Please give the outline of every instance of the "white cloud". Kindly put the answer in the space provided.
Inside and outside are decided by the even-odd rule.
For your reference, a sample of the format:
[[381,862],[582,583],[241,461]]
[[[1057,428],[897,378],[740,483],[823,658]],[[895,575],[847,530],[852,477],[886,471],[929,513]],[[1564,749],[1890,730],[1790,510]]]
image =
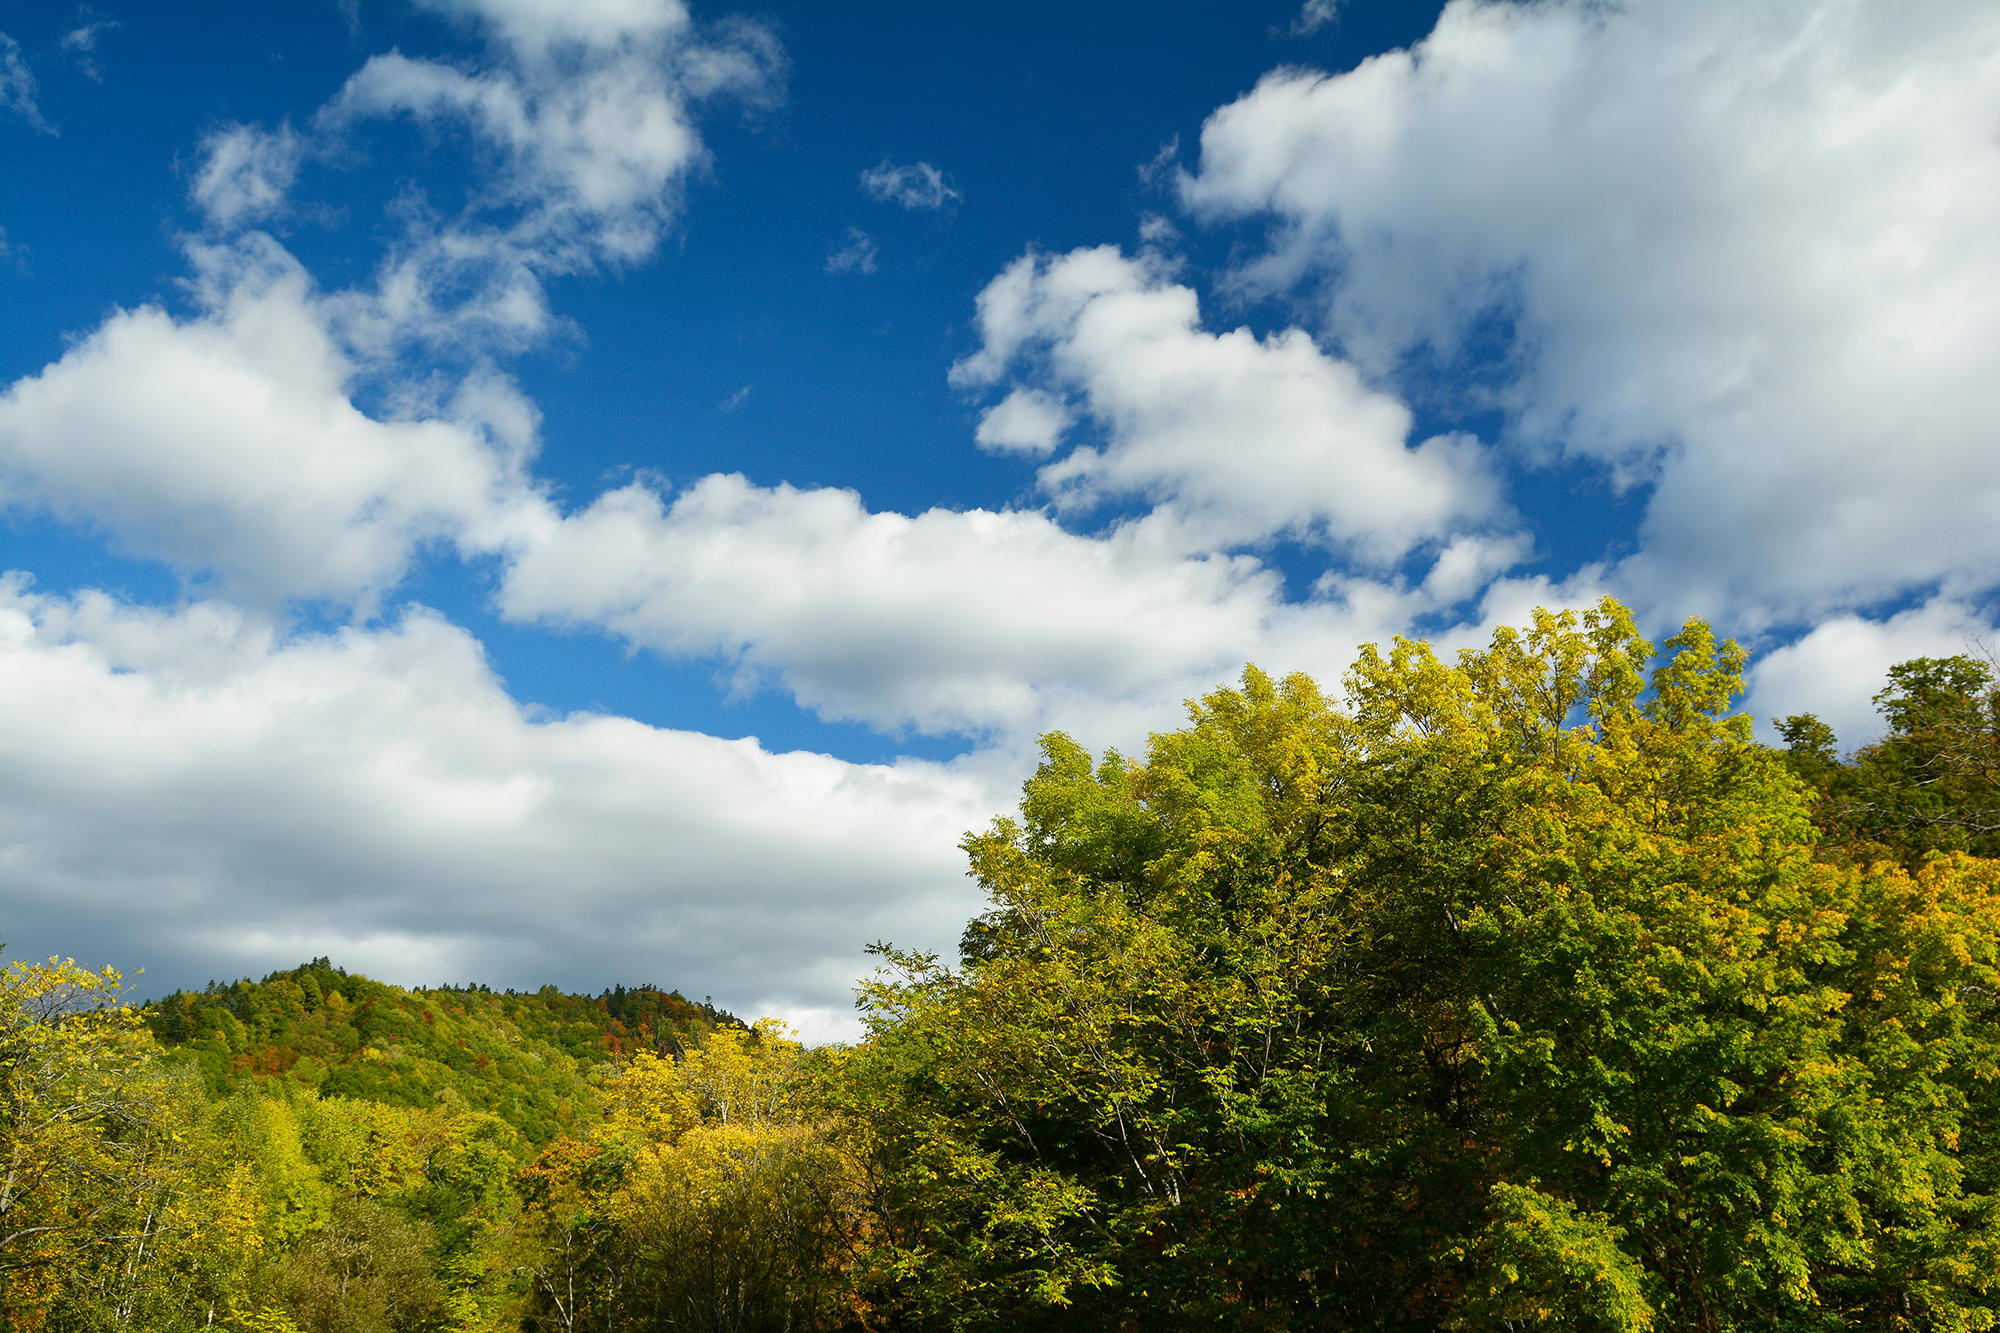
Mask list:
[[756,487],[737,475],[706,477],[667,502],[644,484],[622,488],[515,545],[499,600],[506,615],[564,625],[596,625],[663,653],[731,661],[748,685],[777,682],[809,709],[890,729],[1033,733],[1049,716],[1049,698],[1073,691],[1104,701],[1149,694],[1162,682],[1227,678],[1259,640],[1282,592],[1274,577],[1251,560],[1185,559],[1128,537],[1100,540],[1073,535],[1036,513],[934,510],[915,516],[868,512],[851,491]]
[[436,539],[484,550],[500,539],[512,510],[532,504],[522,472],[534,446],[533,411],[496,376],[474,376],[444,411],[405,419],[371,417],[357,409],[346,393],[351,366],[325,328],[307,279],[281,250],[266,246],[259,262],[229,251],[240,270],[214,279],[204,314],[182,321],[151,305],[117,314],[55,363],[0,393],[0,499],[96,524],[122,549],[199,573],[213,571],[231,592],[269,606],[297,596],[366,604],[399,582],[418,544]]
[[150,988],[285,966],[324,952],[372,974],[408,983],[470,978],[515,985],[654,979],[746,1010],[843,1011],[867,941],[887,936],[925,947],[949,947],[974,902],[955,841],[1001,803],[983,783],[935,764],[858,765],[590,714],[536,720],[509,699],[469,635],[429,613],[413,610],[394,628],[283,640],[267,624],[216,604],[142,611],[90,593],[74,600],[34,596],[16,580],[0,582],[0,740],[11,760],[0,794],[0,860],[8,885],[8,942],[17,953],[60,951],[149,969]]
[[[1493,580],[1530,559],[1533,553],[1533,540],[1525,533],[1514,533],[1496,537],[1468,535],[1455,538],[1438,553],[1422,585],[1423,591],[1434,604],[1442,608],[1454,607],[1488,589]],[[1573,593],[1564,604],[1575,604]]]
[[481,22],[494,38],[489,63],[470,69],[395,52],[370,58],[315,119],[318,134],[342,143],[373,118],[403,115],[424,123],[463,125],[485,157],[482,182],[460,206],[420,197],[406,201],[410,232],[385,260],[374,294],[356,294],[353,338],[387,354],[406,341],[446,343],[459,336],[498,337],[502,346],[520,347],[542,336],[551,324],[542,291],[542,277],[642,261],[654,252],[679,211],[686,180],[706,167],[707,156],[692,117],[697,104],[726,95],[747,106],[769,106],[783,94],[785,56],[767,30],[742,21],[699,28],[680,5],[652,0],[607,0],[575,5],[550,5],[521,0],[439,0],[432,7]]
[[659,43],[685,33],[692,23],[685,6],[673,0],[501,0],[419,0],[424,8],[488,24],[503,40],[528,56],[542,57],[567,44],[603,49],[637,43]]
[[1501,395],[1527,445],[1553,445],[1653,487],[1639,551],[1617,576],[1642,601],[1746,623],[1803,619],[1924,587],[1990,588],[2000,577],[1990,518],[2000,510],[2000,455],[1990,440],[2000,405],[1989,349],[2000,344],[2000,145],[2000,9],[1967,2],[1918,6],[1699,2],[1517,5],[1454,0],[1418,49],[1375,57],[1340,77],[1280,70],[1204,126],[1199,172],[1182,180],[1183,200],[1204,217],[1271,216],[1280,227],[1272,253],[1242,275],[1254,284],[1328,279],[1330,332],[1370,373],[1390,375],[1405,351],[1429,345],[1451,358],[1474,327],[1498,311],[1518,332]]
[[[541,275],[645,256],[673,218],[681,182],[705,160],[687,111],[695,101],[727,92],[753,101],[775,93],[783,61],[767,34],[746,24],[698,30],[676,4],[605,2],[563,6],[505,3],[445,7],[486,21],[495,43],[487,65],[464,68],[392,54],[371,59],[305,132],[231,124],[209,135],[190,192],[214,228],[238,234],[188,243],[199,315],[180,320],[153,306],[119,313],[53,364],[0,393],[0,500],[95,524],[122,550],[216,577],[229,593],[271,607],[293,597],[327,598],[368,615],[427,542],[487,553],[541,504],[525,468],[535,449],[536,414],[486,358],[534,345],[553,328]],[[320,293],[292,256],[265,233],[240,229],[284,207],[303,158],[331,151],[373,116],[464,122],[488,152],[492,174],[449,216],[409,201],[407,235],[391,246],[371,286]],[[414,376],[400,356],[413,345],[448,358],[432,375]],[[352,384],[367,378],[386,406],[365,413],[351,400]]]
[[101,82],[102,75],[96,60],[99,41],[105,33],[123,27],[122,22],[102,18],[87,5],[78,10],[76,25],[61,37],[58,44],[60,49],[74,60],[81,71],[92,80]]
[[926,161],[894,166],[886,160],[860,174],[860,183],[865,192],[878,201],[895,203],[907,210],[920,211],[935,211],[963,197],[946,180],[942,172]]
[[[1159,147],[1147,162],[1139,165],[1137,171],[1141,184],[1150,187],[1163,180],[1170,179],[1168,173],[1178,168],[1180,149],[1180,135],[1174,134]],[[1159,219],[1159,223],[1165,223],[1165,219]]]
[[[728,93],[752,101],[771,97],[782,86],[783,56],[760,30],[739,27],[698,35],[679,5],[641,3],[564,6],[483,1],[443,6],[488,17],[506,40],[504,61],[475,71],[395,53],[371,58],[321,114],[324,126],[342,130],[365,118],[403,114],[421,121],[461,121],[494,155],[495,176],[458,227],[460,244],[480,235],[479,204],[510,207],[487,239],[552,270],[570,269],[601,261],[630,262],[649,255],[679,206],[679,182],[706,160],[689,108],[696,100]],[[581,47],[561,62],[548,59],[549,50],[573,40]]]
[[1407,447],[1412,417],[1400,401],[1370,389],[1353,366],[1327,356],[1298,328],[1260,339],[1245,328],[1215,335],[1202,328],[1195,291],[1172,280],[1158,256],[1126,257],[1111,246],[1054,257],[1024,256],[988,285],[977,300],[981,347],[953,368],[954,381],[969,386],[995,385],[1016,371],[1042,394],[1074,395],[1082,411],[1106,431],[1103,448],[1080,446],[1041,469],[1039,482],[1066,509],[1087,509],[1113,499],[1138,496],[1156,505],[1151,523],[1187,549],[1223,549],[1281,536],[1331,543],[1371,560],[1393,561],[1420,543],[1503,515],[1497,484],[1473,442],[1443,437]]
[[830,249],[823,270],[829,274],[870,274],[876,272],[878,265],[879,247],[871,235],[857,227],[849,226],[842,240]]
[[1943,657],[1979,651],[1976,644],[2000,638],[1975,607],[1941,597],[1881,620],[1846,614],[1823,622],[1802,638],[1761,655],[1751,669],[1748,707],[1757,717],[1760,737],[1776,743],[1775,721],[1790,715],[1813,712],[1836,731],[1844,748],[1851,749],[1879,739],[1883,728],[1871,701],[1885,687],[1890,666],[1918,657]]
[[1334,23],[1338,17],[1341,0],[1305,0],[1291,27],[1291,34],[1295,36],[1309,35]]
[[1044,455],[1054,451],[1074,416],[1061,398],[1038,390],[1023,388],[1009,393],[1001,402],[983,412],[975,434],[976,444],[991,451]]
[[[1093,537],[1068,532],[1043,513],[1017,511],[869,512],[851,490],[757,487],[738,475],[711,475],[668,498],[644,483],[616,489],[569,517],[538,513],[508,548],[498,607],[510,619],[572,629],[597,628],[667,656],[723,662],[741,691],[776,687],[824,718],[860,721],[881,730],[970,736],[980,748],[971,759],[1011,779],[1043,730],[1070,729],[1094,746],[1142,747],[1150,732],[1179,724],[1183,701],[1234,679],[1247,661],[1279,673],[1305,669],[1330,681],[1351,660],[1355,645],[1405,631],[1419,617],[1446,616],[1527,552],[1520,538],[1462,539],[1445,548],[1427,577],[1412,582],[1329,575],[1305,601],[1288,601],[1282,577],[1252,556],[1187,556],[1138,524]],[[1516,592],[1588,603],[1598,589],[1578,579],[1560,586],[1521,580]]]
[[11,113],[22,117],[29,125],[42,132],[53,135],[57,132],[44,118],[37,101],[37,82],[24,57],[18,43],[5,33],[0,33],[0,113]]
[[501,610],[516,620],[601,629],[663,654],[722,662],[742,690],[779,687],[812,711],[885,729],[978,735],[1010,753],[1042,728],[1066,725],[1131,744],[1178,716],[1179,700],[1233,676],[1247,658],[1290,669],[1343,662],[1354,643],[1466,600],[1469,570],[1496,574],[1521,553],[1518,544],[1465,539],[1445,547],[1430,578],[1415,587],[1350,580],[1303,604],[1286,604],[1282,580],[1254,558],[1192,555],[1151,524],[1080,536],[1040,513],[936,510],[914,516],[866,511],[852,492],[755,487],[739,476],[710,476],[668,500],[643,483],[625,487],[564,518],[542,498],[528,470],[537,446],[538,413],[507,380],[489,371],[467,379],[443,402],[406,389],[372,415],[350,399],[354,366],[333,333],[338,304],[317,296],[294,259],[254,231],[225,246],[193,247],[199,315],[179,320],[152,306],[119,314],[54,364],[0,394],[0,492],[8,501],[95,523],[122,549],[215,577],[232,595],[271,609],[294,597],[324,597],[368,616],[426,546],[499,557]]
[[233,228],[265,217],[282,207],[295,181],[305,145],[288,124],[274,131],[238,124],[213,130],[202,142],[203,159],[192,186],[190,195],[216,228]]

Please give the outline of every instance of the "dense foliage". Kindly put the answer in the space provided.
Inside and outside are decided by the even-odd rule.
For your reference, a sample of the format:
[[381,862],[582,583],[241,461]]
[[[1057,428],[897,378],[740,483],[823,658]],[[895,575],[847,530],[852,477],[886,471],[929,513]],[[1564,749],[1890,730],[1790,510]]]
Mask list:
[[497,1115],[534,1142],[543,1143],[595,1106],[592,1074],[643,1050],[661,1054],[682,1051],[719,1023],[741,1025],[706,1001],[698,1004],[650,986],[629,989],[621,985],[595,997],[565,994],[550,986],[531,993],[497,992],[481,987],[447,987],[411,992],[337,969],[323,958],[295,969],[194,993],[176,992],[147,1007],[145,1023],[162,1042],[178,1049],[199,1069],[212,1094],[234,1086],[245,1075],[281,1075],[330,1096],[415,1107],[433,1106],[444,1093]]
[[1308,679],[1247,673],[1133,760],[1050,735],[1018,815],[965,842],[990,903],[952,961],[892,949],[862,996],[866,1041],[819,1052],[651,988],[587,997],[399,990],[317,964],[126,1011],[113,974],[15,963],[0,979],[0,1299],[11,1328],[330,1330],[1335,1329],[1825,1330],[1993,1328],[2000,1313],[2000,861],[1992,860],[2000,706],[1989,668],[1973,658],[1915,659],[1890,673],[1881,741],[1844,759],[1809,715],[1785,720],[1786,750],[1758,746],[1734,709],[1744,657],[1694,621],[1658,652],[1610,602],[1583,616],[1547,614],[1449,662],[1412,641],[1362,652],[1337,704]]
[[902,1317],[937,1327],[1790,1329],[1990,1327],[2000,1278],[1995,1075],[2000,1072],[2000,864],[1945,854],[1917,865],[1815,857],[1811,805],[1783,757],[1752,742],[1748,718],[1731,713],[1744,659],[1695,621],[1655,656],[1620,607],[1577,617],[1545,614],[1450,665],[1416,642],[1361,655],[1340,710],[1309,680],[1258,675],[1193,707],[1189,728],[1155,738],[1144,761],[1091,756],[1055,735],[1014,819],[966,843],[994,909],[968,931],[959,964],[891,952],[896,971],[867,992],[872,1038],[847,1061],[860,1117],[871,1128]]

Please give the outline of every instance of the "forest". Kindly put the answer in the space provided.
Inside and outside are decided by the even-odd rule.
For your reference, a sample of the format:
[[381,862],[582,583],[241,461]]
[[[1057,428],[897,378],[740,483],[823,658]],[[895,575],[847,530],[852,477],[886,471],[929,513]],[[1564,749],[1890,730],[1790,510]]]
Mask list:
[[1449,659],[1416,640],[1363,648],[1335,689],[1248,669],[1134,758],[1051,733],[1017,810],[962,844],[989,903],[950,958],[876,945],[880,968],[857,992],[864,1039],[822,1048],[651,985],[588,995],[390,987],[317,960],[288,971],[131,1005],[117,971],[16,960],[0,980],[0,1323],[23,1332],[347,1333],[907,1330],[1980,1330],[2000,1323],[2000,682],[1980,653],[1900,663],[1877,694],[1880,738],[1848,755],[1811,714],[1782,718],[1770,747],[1739,708],[1747,656],[1697,619],[1656,645],[1610,600],[1586,612],[1545,612]]

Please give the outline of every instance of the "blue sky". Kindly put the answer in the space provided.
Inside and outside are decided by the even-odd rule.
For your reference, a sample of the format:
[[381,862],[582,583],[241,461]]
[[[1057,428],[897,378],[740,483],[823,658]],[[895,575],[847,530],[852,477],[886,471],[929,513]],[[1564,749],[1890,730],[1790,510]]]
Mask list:
[[1345,4],[695,7],[658,0],[423,0],[77,8],[0,0],[0,640],[0,930],[13,950],[147,968],[146,990],[266,970],[320,954],[394,980],[578,985],[654,980],[836,1035],[868,939],[947,947],[975,903],[954,842],[1009,803],[1045,729],[1130,749],[1248,661],[1336,680],[1358,643],[1405,631],[1464,644],[1533,608],[1619,595],[1657,632],[1699,613],[1755,647],[1754,711],[1819,711],[1860,744],[1884,667],[1990,635],[2000,574],[2000,465],[1989,364],[2000,328],[2000,19],[1984,4]]

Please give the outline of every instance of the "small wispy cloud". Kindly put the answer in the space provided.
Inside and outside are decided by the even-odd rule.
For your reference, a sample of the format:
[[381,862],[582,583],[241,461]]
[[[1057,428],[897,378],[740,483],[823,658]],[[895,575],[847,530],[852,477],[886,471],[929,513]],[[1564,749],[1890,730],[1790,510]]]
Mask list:
[[104,34],[124,26],[119,21],[102,17],[87,5],[79,8],[76,18],[76,25],[59,40],[59,48],[73,59],[81,71],[94,81],[102,82],[102,74],[96,60],[99,41]]
[[19,44],[5,33],[0,33],[0,112],[11,112],[20,116],[36,129],[54,136],[56,130],[43,116],[36,100],[37,83],[22,54]]
[[935,211],[962,197],[959,191],[949,184],[939,169],[924,161],[895,166],[885,158],[879,165],[861,173],[860,182],[864,191],[877,201],[895,203],[908,210]]
[[824,267],[828,274],[856,273],[867,274],[875,272],[878,266],[878,245],[867,232],[851,225],[846,231],[845,238],[830,251]]
[[211,132],[203,142],[204,159],[191,188],[191,195],[215,226],[227,228],[258,220],[282,207],[294,182],[305,151],[305,144],[288,124],[273,132],[252,126],[230,125]]
[[1146,246],[1163,250],[1177,245],[1182,238],[1181,232],[1168,217],[1157,213],[1146,213],[1141,219],[1138,230],[1141,242]]
[[1336,22],[1342,0],[1306,0],[1289,30],[1293,36],[1309,35]]

